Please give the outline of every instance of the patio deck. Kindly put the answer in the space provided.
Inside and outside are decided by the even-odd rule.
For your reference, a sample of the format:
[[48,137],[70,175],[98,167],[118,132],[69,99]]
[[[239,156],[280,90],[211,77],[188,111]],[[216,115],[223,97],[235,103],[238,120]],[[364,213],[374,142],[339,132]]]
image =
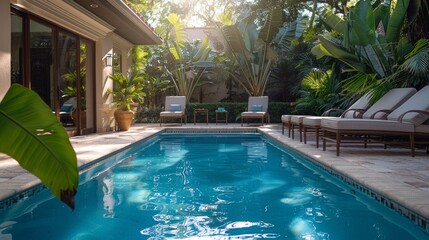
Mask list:
[[[409,149],[401,148],[384,149],[380,146],[364,148],[360,145],[343,147],[339,158],[335,154],[335,148],[329,145],[325,152],[320,148],[316,150],[315,143],[311,138],[306,144],[300,143],[298,139],[293,140],[281,134],[281,124],[269,124],[264,126],[257,126],[260,130],[288,147],[292,148],[310,158],[317,164],[328,170],[331,174],[349,183],[351,191],[360,191],[364,192],[385,205],[399,212],[413,221],[429,232],[429,155],[422,150],[418,150],[415,157],[410,157]],[[236,128],[243,129],[239,124],[220,125],[200,123],[196,125],[188,124],[183,126],[167,124],[160,128],[158,124],[135,124],[128,132],[117,132],[94,134],[84,136],[72,137],[71,141],[77,154],[79,166],[90,162],[158,132],[166,128],[188,128],[192,129],[205,128],[232,129]],[[17,162],[5,155],[0,155],[0,202],[41,183],[38,179],[19,166]],[[12,202],[3,201],[0,205],[0,210],[7,207]]]

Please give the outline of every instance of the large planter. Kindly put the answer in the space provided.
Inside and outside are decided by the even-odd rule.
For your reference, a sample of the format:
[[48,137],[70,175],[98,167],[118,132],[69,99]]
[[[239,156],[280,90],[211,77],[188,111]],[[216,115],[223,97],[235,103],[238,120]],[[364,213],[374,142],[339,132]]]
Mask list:
[[120,131],[125,131],[129,130],[130,127],[133,119],[134,117],[134,112],[130,111],[124,111],[119,109],[114,112],[114,114],[115,120],[117,124],[119,132]]

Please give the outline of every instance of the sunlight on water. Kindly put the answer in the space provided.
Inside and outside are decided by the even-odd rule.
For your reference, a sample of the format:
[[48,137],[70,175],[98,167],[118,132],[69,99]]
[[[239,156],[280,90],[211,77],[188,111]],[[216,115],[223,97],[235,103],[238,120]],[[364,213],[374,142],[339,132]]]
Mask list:
[[243,147],[241,146],[233,145],[223,144],[219,144],[218,152],[222,153],[226,153],[239,152],[243,150]]
[[258,135],[171,135],[167,134],[151,143],[118,160],[119,164],[114,167],[87,171],[83,182],[76,197],[76,210],[72,211],[56,200],[47,192],[26,200],[0,215],[0,239],[22,240],[49,240],[148,239],[152,240],[181,239],[227,240],[258,239],[348,240],[375,239],[429,239],[425,234],[409,221],[363,195],[351,193],[349,185],[337,185],[326,175],[318,173],[318,168],[308,168],[309,163],[295,154],[280,150]]

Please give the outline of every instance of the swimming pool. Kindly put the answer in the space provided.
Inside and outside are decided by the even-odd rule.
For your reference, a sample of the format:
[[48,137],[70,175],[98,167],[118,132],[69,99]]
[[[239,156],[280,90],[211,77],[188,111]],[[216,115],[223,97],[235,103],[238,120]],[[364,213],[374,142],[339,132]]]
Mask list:
[[0,215],[0,239],[73,239],[260,239],[264,238],[295,239],[428,239],[427,235],[414,224],[366,196],[354,191],[296,154],[283,150],[259,134],[164,134],[138,146],[114,161],[120,161],[114,168],[104,164],[91,169],[81,176],[81,184],[76,201],[76,209],[73,213],[56,199],[52,200],[47,191],[21,202]]

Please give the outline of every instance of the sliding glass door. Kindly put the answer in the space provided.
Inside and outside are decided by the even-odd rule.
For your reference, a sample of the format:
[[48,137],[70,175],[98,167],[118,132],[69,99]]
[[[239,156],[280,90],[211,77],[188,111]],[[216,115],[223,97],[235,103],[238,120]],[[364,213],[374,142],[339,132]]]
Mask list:
[[57,115],[59,119],[71,135],[77,135],[94,132],[95,126],[94,100],[91,96],[94,91],[94,42],[88,40],[66,30],[19,12],[12,10],[11,17],[12,24],[11,67],[11,83],[19,83],[35,91],[52,109],[53,114]]

